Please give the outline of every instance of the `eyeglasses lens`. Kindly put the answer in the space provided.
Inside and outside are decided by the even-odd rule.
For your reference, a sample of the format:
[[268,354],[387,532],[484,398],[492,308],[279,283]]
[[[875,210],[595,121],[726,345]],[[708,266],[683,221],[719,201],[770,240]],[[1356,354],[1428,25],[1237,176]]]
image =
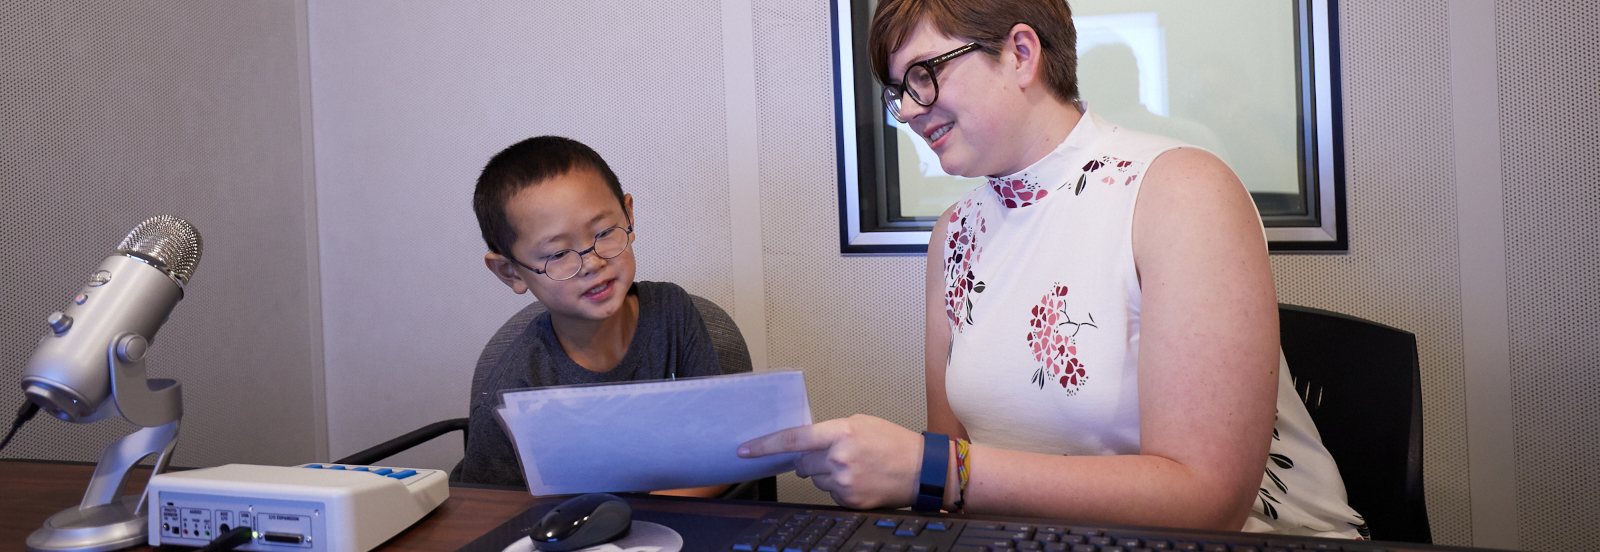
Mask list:
[[[558,281],[569,279],[575,276],[582,270],[583,256],[578,251],[567,249],[546,258],[544,270],[547,276]],[[592,252],[597,256],[604,259],[615,258],[628,248],[630,234],[624,227],[612,227],[596,235]]]

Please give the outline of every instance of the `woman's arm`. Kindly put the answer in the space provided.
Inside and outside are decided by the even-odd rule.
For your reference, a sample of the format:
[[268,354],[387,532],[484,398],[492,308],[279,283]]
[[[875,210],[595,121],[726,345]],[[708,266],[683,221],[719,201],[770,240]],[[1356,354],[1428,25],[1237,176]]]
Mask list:
[[[1145,175],[1134,221],[1134,250],[1142,291],[1139,379],[1141,454],[1121,456],[1059,456],[975,447],[970,455],[970,483],[966,496],[967,511],[1136,524],[1238,530],[1246,519],[1266,461],[1276,397],[1277,345],[1275,294],[1259,220],[1242,185],[1220,160],[1200,150],[1177,150],[1160,156]],[[778,432],[741,445],[742,456],[801,451],[796,470],[844,505],[854,507],[903,506],[912,499],[921,449],[917,434],[876,418],[856,416]]]
[[925,378],[928,430],[949,435],[952,439],[969,437],[949,405],[945,385],[945,374],[952,335],[944,303],[946,284],[944,273],[946,230],[949,218],[956,209],[952,205],[938,220],[931,233],[927,257],[926,291]]

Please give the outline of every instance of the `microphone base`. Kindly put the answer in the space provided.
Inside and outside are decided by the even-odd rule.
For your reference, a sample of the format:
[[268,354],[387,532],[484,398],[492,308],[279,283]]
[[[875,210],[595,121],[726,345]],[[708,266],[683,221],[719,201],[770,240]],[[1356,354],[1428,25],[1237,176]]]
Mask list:
[[127,495],[109,503],[85,509],[78,507],[68,508],[50,517],[41,528],[33,532],[26,540],[27,549],[31,552],[101,552],[143,545],[148,541],[148,517],[141,507],[143,495]]

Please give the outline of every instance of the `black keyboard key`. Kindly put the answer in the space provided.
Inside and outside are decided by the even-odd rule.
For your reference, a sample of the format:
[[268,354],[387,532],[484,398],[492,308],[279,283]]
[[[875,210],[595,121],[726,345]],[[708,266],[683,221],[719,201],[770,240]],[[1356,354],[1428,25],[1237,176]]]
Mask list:
[[1173,542],[1172,550],[1183,552],[1196,552],[1200,550],[1198,543],[1186,541]]
[[753,539],[758,542],[766,539],[774,532],[776,528],[774,524],[756,524],[739,536],[742,538]]
[[1269,546],[1262,551],[1264,552],[1290,552],[1290,549],[1281,547],[1273,546]]
[[1232,547],[1230,552],[1260,552],[1259,548],[1255,546],[1247,545],[1236,545]]
[[1103,530],[1096,528],[1074,527],[1070,529],[1070,534],[1077,535],[1081,535],[1087,537],[1099,536],[1103,534]]
[[1001,530],[1002,525],[998,523],[988,522],[968,522],[967,527],[970,529],[993,530]]
[[1004,538],[990,538],[964,537],[957,540],[957,545],[966,545],[987,547],[993,550],[1007,550],[1013,548],[1013,540]]
[[1041,532],[1035,534],[1035,540],[1045,543],[1059,542],[1061,539],[1061,535],[1056,533],[1047,533]]
[[1103,546],[1100,548],[1100,552],[1126,552],[1125,548],[1118,546],[1112,545],[1110,546]]
[[1020,541],[1017,541],[1015,546],[1017,550],[1034,552],[1039,551],[1043,548],[1043,543],[1031,540],[1024,540]]
[[1331,543],[1323,543],[1320,542],[1316,543],[1308,543],[1303,547],[1308,550],[1341,552],[1343,549],[1340,545]]
[[1043,551],[1046,552],[1065,552],[1070,545],[1068,543],[1060,542],[1052,542],[1044,544]]
[[1230,552],[1227,544],[1209,543],[1204,545],[1200,548],[1202,552]]
[[863,541],[858,543],[854,549],[855,552],[877,552],[881,545],[881,543],[876,541]]
[[985,546],[968,545],[958,544],[953,546],[950,552],[991,552],[991,549]]
[[841,536],[825,536],[817,541],[817,544],[822,545],[836,546],[842,544],[845,538]]
[[1168,550],[1172,547],[1170,541],[1158,540],[1151,540],[1148,539],[1144,541],[1144,546],[1152,550]]
[[792,542],[783,548],[783,552],[806,552],[809,548],[810,543],[798,543]]
[[914,545],[909,548],[908,552],[936,552],[937,548],[936,546],[928,545]]
[[915,523],[911,521],[907,521],[900,524],[896,529],[894,534],[898,536],[913,537],[919,535],[922,529],[923,525]]
[[753,552],[760,542],[761,541],[754,539],[742,538],[737,540],[732,544],[731,549],[742,552]]
[[1114,543],[1112,538],[1103,536],[1097,536],[1088,538],[1088,544],[1104,547],[1107,546],[1112,546]]
[[1016,539],[1019,540],[1027,540],[1031,537],[1030,533],[1004,530],[975,530],[970,528],[962,532],[961,537],[966,538]]
[[812,548],[810,552],[838,552],[838,544],[823,544],[819,543]]
[[757,547],[757,552],[780,552],[787,543],[781,539],[770,539],[763,542]]
[[880,552],[905,552],[907,545],[906,543],[895,542],[885,543]]
[[1088,544],[1079,544],[1072,547],[1072,552],[1099,552],[1098,547]]
[[1064,528],[1056,526],[1045,526],[1038,528],[1038,533],[1047,533],[1060,534],[1065,532]]
[[1117,545],[1126,548],[1140,548],[1143,544],[1140,539],[1134,538],[1121,538],[1117,540]]
[[1035,528],[1031,525],[1025,524],[1007,524],[1004,528],[1005,530],[1010,531],[1032,532]]
[[1060,541],[1069,544],[1087,544],[1087,537],[1080,535],[1066,534],[1059,537]]

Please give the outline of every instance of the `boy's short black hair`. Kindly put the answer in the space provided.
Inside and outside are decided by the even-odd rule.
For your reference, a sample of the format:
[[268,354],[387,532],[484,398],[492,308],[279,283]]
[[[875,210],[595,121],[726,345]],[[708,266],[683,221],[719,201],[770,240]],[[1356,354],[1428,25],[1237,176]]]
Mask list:
[[601,176],[619,203],[625,207],[624,193],[616,176],[601,156],[590,147],[569,138],[554,136],[539,136],[527,139],[508,147],[491,158],[478,177],[473,199],[473,206],[483,238],[490,252],[513,258],[511,250],[517,236],[509,222],[505,210],[509,199],[520,191],[574,170],[585,169],[592,170]]

